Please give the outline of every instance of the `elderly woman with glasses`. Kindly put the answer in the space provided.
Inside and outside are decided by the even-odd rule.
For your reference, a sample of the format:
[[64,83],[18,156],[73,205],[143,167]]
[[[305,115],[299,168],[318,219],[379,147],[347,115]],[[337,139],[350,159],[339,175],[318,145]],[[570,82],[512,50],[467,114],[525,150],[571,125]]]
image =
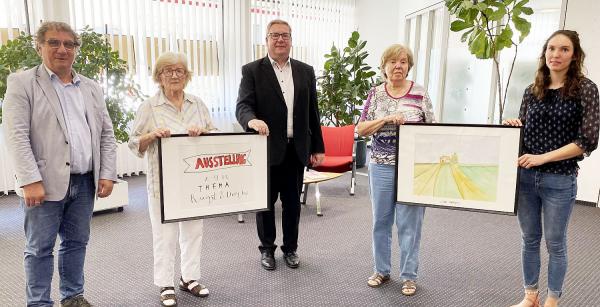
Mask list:
[[137,113],[130,138],[129,147],[139,157],[146,155],[148,163],[147,185],[148,191],[148,205],[152,227],[154,264],[154,283],[160,287],[160,301],[163,306],[175,306],[177,303],[174,286],[174,269],[177,245],[178,241],[181,252],[181,276],[179,280],[179,289],[199,297],[206,297],[209,293],[208,289],[198,282],[200,275],[200,258],[203,224],[201,220],[188,221],[165,224],[161,223],[158,150],[158,139],[168,137],[172,134],[187,134],[191,136],[199,136],[210,131],[215,130],[208,109],[200,98],[184,92],[184,88],[191,79],[185,54],[167,52],[158,57],[153,73],[153,78],[160,88],[156,95],[143,102]]

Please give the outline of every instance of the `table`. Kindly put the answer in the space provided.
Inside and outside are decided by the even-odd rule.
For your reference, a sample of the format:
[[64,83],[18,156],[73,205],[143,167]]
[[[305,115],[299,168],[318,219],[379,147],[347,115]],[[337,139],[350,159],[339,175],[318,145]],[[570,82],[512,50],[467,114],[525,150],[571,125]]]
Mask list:
[[322,216],[320,198],[319,183],[333,179],[337,178],[343,175],[343,173],[319,172],[312,170],[308,170],[310,171],[305,171],[304,176],[303,182],[304,186],[303,187],[303,191],[304,195],[301,204],[306,204],[307,192],[309,185],[315,183],[315,193],[317,212],[317,216]]
[[[319,172],[313,170],[309,170],[304,172],[303,185],[302,193],[304,194],[301,204],[305,205],[306,203],[307,194],[308,186],[311,184],[315,184],[315,193],[317,212],[317,216],[322,216],[320,198],[319,183],[322,182],[337,178],[343,175],[343,173]],[[238,214],[237,219],[239,223],[244,223],[243,214]]]

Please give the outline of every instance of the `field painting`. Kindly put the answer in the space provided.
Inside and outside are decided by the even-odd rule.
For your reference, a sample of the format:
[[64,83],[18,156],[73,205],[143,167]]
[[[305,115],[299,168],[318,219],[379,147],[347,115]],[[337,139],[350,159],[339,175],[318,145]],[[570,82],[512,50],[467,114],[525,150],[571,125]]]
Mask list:
[[496,202],[498,187],[499,156],[500,136],[459,135],[423,134],[416,134],[415,139],[413,194],[421,196],[428,196],[436,198],[446,198],[475,201]]

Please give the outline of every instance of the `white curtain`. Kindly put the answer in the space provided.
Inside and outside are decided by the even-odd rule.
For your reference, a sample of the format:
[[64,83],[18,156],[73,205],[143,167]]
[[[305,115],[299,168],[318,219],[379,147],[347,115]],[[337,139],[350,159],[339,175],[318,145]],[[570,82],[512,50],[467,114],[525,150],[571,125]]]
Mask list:
[[251,0],[253,59],[265,57],[267,52],[265,43],[266,33],[266,27],[271,20],[276,19],[286,20],[292,28],[292,57],[313,66],[317,74],[322,70],[325,59],[324,54],[329,53],[333,43],[338,47],[344,46],[351,33],[355,29],[354,12],[355,0],[282,0],[278,1],[260,0]]
[[79,31],[88,25],[98,32],[108,34],[112,45],[128,63],[130,71],[134,73],[134,78],[141,86],[142,91],[151,96],[157,88],[151,78],[152,68],[158,55],[166,51],[178,51],[186,53],[194,75],[186,90],[202,97],[213,113],[216,120],[224,122],[221,128],[229,129],[227,122],[234,120],[232,116],[235,106],[242,65],[266,55],[265,28],[269,21],[276,18],[286,19],[293,28],[293,57],[313,65],[316,71],[320,71],[325,60],[324,56],[334,43],[339,46],[344,44],[354,27],[354,0],[285,0],[279,1],[257,0],[188,0],[184,1],[164,0],[70,0],[71,22]]
[[24,0],[0,0],[0,46],[13,39],[19,36],[20,32],[27,32],[29,30],[34,35],[44,10],[44,5],[43,0],[27,0],[27,7]]
[[152,81],[152,72],[156,60],[161,53],[169,51],[186,53],[193,76],[186,89],[187,92],[200,96],[214,113],[224,109],[225,103],[223,95],[222,66],[219,60],[223,47],[223,0],[194,0],[188,1],[154,0],[70,0],[71,23],[78,31],[89,25],[96,32],[108,34],[110,43],[119,53],[120,57],[126,60],[134,79],[141,87],[142,92],[148,95],[153,95],[159,87]]

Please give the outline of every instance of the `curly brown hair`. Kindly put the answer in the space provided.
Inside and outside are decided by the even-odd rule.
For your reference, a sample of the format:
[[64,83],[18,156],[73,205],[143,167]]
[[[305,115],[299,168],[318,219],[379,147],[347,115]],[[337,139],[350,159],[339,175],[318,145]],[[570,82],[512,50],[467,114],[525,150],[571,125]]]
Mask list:
[[578,33],[576,31],[568,30],[558,30],[551,35],[546,41],[543,47],[540,57],[534,83],[532,89],[533,94],[540,100],[544,97],[551,82],[550,75],[550,71],[546,64],[546,60],[545,53],[548,46],[548,42],[554,37],[558,35],[563,35],[569,39],[573,45],[573,59],[569,66],[564,84],[561,90],[561,95],[567,97],[572,97],[578,94],[580,82],[584,78],[583,69],[583,63],[585,58],[585,54],[581,47]]

